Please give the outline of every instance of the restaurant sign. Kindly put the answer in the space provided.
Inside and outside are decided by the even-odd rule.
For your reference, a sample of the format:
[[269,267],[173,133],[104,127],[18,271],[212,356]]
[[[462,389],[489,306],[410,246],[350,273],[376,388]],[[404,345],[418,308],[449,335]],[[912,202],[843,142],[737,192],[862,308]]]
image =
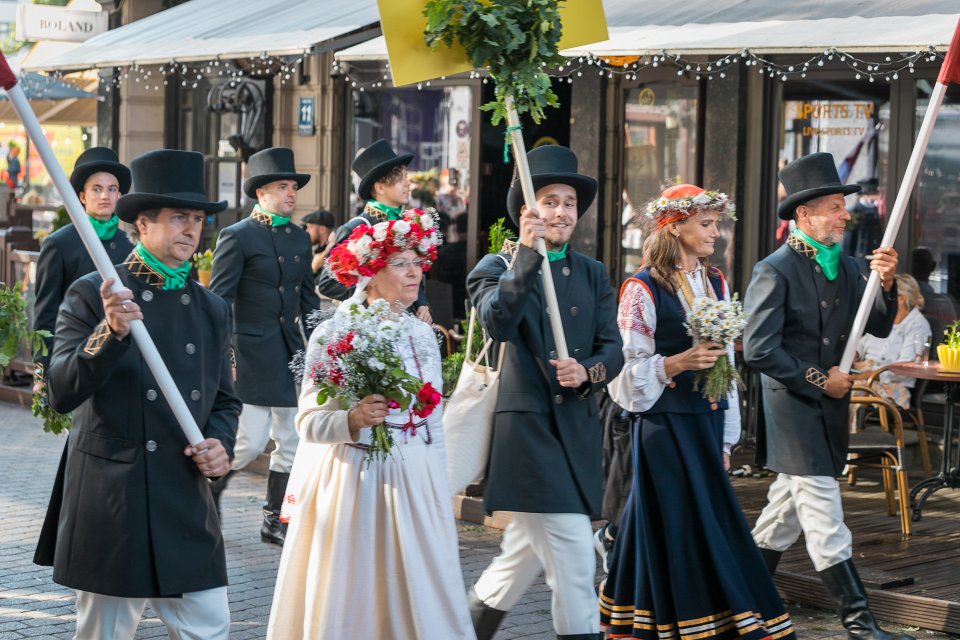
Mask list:
[[83,42],[108,30],[108,12],[80,10],[51,6],[30,4],[21,4],[17,6],[16,39],[24,41],[52,41]]

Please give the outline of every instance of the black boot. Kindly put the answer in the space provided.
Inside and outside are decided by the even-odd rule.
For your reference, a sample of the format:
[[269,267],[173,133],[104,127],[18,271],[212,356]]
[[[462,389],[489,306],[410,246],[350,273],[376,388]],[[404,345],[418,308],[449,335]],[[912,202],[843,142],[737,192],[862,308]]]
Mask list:
[[290,474],[278,472],[268,471],[267,497],[263,510],[263,521],[260,532],[262,541],[283,546],[287,527],[288,526],[280,521],[280,512]]
[[478,640],[489,640],[493,638],[506,613],[506,612],[485,605],[478,597],[472,587],[468,593],[468,602],[472,620],[476,635]]
[[829,595],[837,609],[842,623],[847,631],[849,640],[914,640],[912,636],[889,633],[881,629],[869,609],[864,587],[851,559],[830,567],[819,573]]
[[782,552],[776,551],[762,547],[758,547],[762,556],[768,572],[772,576],[775,574],[777,567],[782,556]]
[[221,477],[214,480],[210,480],[209,484],[216,508],[217,514],[220,521],[222,524],[222,513],[220,501],[222,493],[226,488],[230,478],[235,472],[231,469],[228,473]]

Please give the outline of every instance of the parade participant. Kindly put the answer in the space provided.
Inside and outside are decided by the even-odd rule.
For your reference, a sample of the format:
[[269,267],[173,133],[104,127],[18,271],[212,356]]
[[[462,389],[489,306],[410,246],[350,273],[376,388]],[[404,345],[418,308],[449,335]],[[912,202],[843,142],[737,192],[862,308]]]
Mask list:
[[313,255],[311,262],[311,267],[315,281],[322,271],[326,257],[333,242],[327,242],[332,239],[332,233],[335,227],[335,222],[333,214],[324,210],[319,210],[303,216],[301,222],[310,239]]
[[601,619],[612,637],[652,639],[678,633],[696,623],[698,638],[722,637],[735,620],[738,638],[793,638],[792,622],[765,567],[726,475],[731,447],[739,440],[741,425],[737,388],[714,405],[695,388],[696,373],[710,369],[719,358],[732,358],[733,343],[694,342],[685,326],[696,299],[730,300],[730,293],[722,273],[708,262],[720,233],[718,225],[722,217],[733,218],[734,210],[726,195],[683,183],[666,189],[648,208],[647,221],[651,231],[644,244],[644,268],[623,284],[617,322],[624,342],[624,369],[607,387],[612,399],[631,413],[633,425],[633,485],[609,559],[609,575],[600,592]]
[[[410,198],[410,184],[407,174],[407,168],[413,158],[412,154],[397,155],[386,139],[379,139],[358,154],[352,164],[352,169],[360,179],[357,192],[365,204],[361,214],[353,218],[337,229],[334,244],[342,244],[359,224],[371,225],[381,221],[398,219]],[[318,278],[317,285],[320,294],[334,300],[345,300],[353,294],[353,288],[342,285],[332,274],[324,273]],[[423,284],[418,295],[411,308],[420,319],[429,324],[432,320]]]
[[[297,400],[297,383],[288,365],[295,354],[304,348],[303,334],[308,316],[320,306],[310,266],[311,248],[310,238],[302,228],[290,223],[297,202],[297,193],[309,180],[309,175],[296,173],[293,152],[286,148],[269,148],[251,156],[248,164],[249,176],[242,186],[246,195],[258,201],[250,216],[222,230],[215,251],[209,288],[233,307],[234,333],[233,347],[236,364],[236,391],[243,403],[231,472],[243,469],[265,450],[268,440],[273,439],[276,446],[270,457],[266,496],[260,533],[262,541],[282,545],[286,526],[278,520],[285,488],[298,443],[294,422]],[[211,486],[218,505],[229,478],[229,474]]]
[[[78,157],[69,180],[86,211],[112,263],[120,264],[134,248],[124,232],[118,232],[118,219],[115,212],[117,200],[130,189],[131,178],[129,169],[118,161],[117,155],[110,148],[94,147],[85,151]],[[50,234],[42,243],[37,265],[34,328],[54,333],[58,309],[68,288],[75,280],[95,270],[94,262],[84,247],[76,227],[70,223]],[[53,335],[45,340],[48,350],[48,357],[38,359],[38,375],[41,379],[54,343]]]
[[[599,620],[594,584],[595,566],[590,518],[600,510],[602,471],[601,432],[594,395],[623,365],[622,343],[617,331],[615,295],[603,265],[568,248],[577,222],[596,197],[597,181],[578,172],[576,156],[566,147],[546,145],[527,153],[536,193],[536,211],[524,205],[519,182],[515,180],[508,193],[507,210],[520,229],[520,243],[509,271],[503,254],[484,257],[468,276],[467,289],[484,329],[505,348],[484,497],[484,510],[511,512],[499,554],[471,589],[471,610],[478,639],[491,639],[506,612],[517,603],[542,569],[551,592],[554,627],[560,638],[597,639]],[[542,291],[541,277],[542,259],[534,248],[539,237],[545,240],[570,355],[559,361]]]
[[[117,271],[123,289],[111,292],[112,279],[102,283],[99,273],[88,274],[70,286],[58,317],[56,342],[49,373],[50,404],[59,412],[74,411],[54,561],[54,582],[77,590],[77,638],[100,640],[132,638],[147,601],[165,624],[171,638],[227,639],[229,632],[225,549],[207,479],[219,477],[228,471],[241,403],[233,394],[229,348],[229,308],[220,298],[189,279],[189,260],[198,245],[205,216],[224,210],[227,202],[210,202],[205,198],[203,156],[195,152],[157,149],[132,160],[134,192],[119,198],[116,211],[121,220],[134,226],[137,245]],[[188,443],[130,334],[130,321],[142,319],[205,439],[193,446]]]
[[[782,554],[803,532],[808,552],[851,640],[887,640],[909,638],[881,630],[869,609],[865,591],[851,559],[851,533],[844,523],[838,477],[843,472],[849,440],[847,413],[852,379],[838,368],[866,283],[854,259],[839,250],[845,226],[851,218],[843,196],[859,191],[859,186],[841,184],[832,154],[815,153],[797,159],[782,169],[779,176],[789,195],[778,205],[779,218],[797,222],[786,244],[756,265],[744,301],[750,320],[744,335],[745,363],[761,372],[765,428],[758,436],[758,461],[780,474],[769,489],[768,501],[752,532],[772,574]],[[893,247],[874,248],[869,267],[879,273],[881,287],[865,330],[878,338],[889,335],[897,309],[897,290],[894,277],[898,259]]]
[[[417,296],[424,269],[432,262],[439,238],[429,217],[413,210],[401,215],[407,229],[396,232],[393,221],[358,227],[350,241],[330,257],[331,272],[342,278],[346,272],[369,268],[373,279],[312,334],[306,357],[306,372],[300,397],[296,426],[303,441],[296,462],[297,475],[291,482],[295,505],[281,559],[267,636],[281,640],[324,638],[474,638],[460,568],[457,537],[443,455],[440,406],[423,419],[386,402],[386,390],[366,396],[346,411],[335,396],[318,405],[321,388],[310,372],[328,349],[327,339],[318,337],[355,317],[349,312],[364,299],[368,305],[378,300],[389,302],[388,317],[381,322],[400,325],[396,335],[390,337],[407,373],[442,390],[441,358],[431,327],[405,311]],[[394,434],[394,449],[385,457],[370,457],[371,427],[385,422]],[[359,338],[374,339],[373,331],[350,326]],[[383,245],[365,253],[359,247],[374,246],[377,237],[385,238]]]

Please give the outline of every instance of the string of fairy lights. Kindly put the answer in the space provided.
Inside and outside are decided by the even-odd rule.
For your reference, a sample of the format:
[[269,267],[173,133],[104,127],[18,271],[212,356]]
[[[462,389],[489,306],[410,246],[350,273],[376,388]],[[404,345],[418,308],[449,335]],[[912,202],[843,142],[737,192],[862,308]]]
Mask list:
[[[645,70],[661,68],[673,69],[678,76],[702,80],[725,79],[732,68],[742,65],[747,69],[783,81],[806,78],[809,72],[826,67],[847,69],[853,79],[873,82],[898,80],[904,73],[913,74],[919,65],[943,60],[945,54],[932,46],[916,51],[882,55],[872,59],[834,48],[826,49],[802,61],[786,63],[777,62],[746,49],[709,61],[691,59],[665,50],[653,55],[610,57],[589,54],[570,58],[563,65],[547,70],[557,81],[570,83],[587,75],[597,75],[611,79],[618,76],[627,80],[639,80]],[[273,56],[266,53],[238,59],[215,59],[203,62],[183,62],[172,60],[162,65],[142,65],[138,63],[116,68],[114,73],[100,75],[101,86],[106,93],[116,90],[123,82],[132,82],[154,92],[175,83],[185,88],[197,88],[205,81],[223,80],[232,86],[246,78],[263,78],[272,76],[281,85],[297,81],[298,69],[309,52],[294,56]],[[390,66],[369,68],[334,59],[330,72],[359,91],[393,86]],[[485,83],[490,80],[482,70],[469,71],[468,77]],[[41,84],[34,89],[40,98],[48,85]],[[62,79],[71,73],[51,72],[50,76]],[[417,83],[418,90],[430,87],[432,82]]]
[[[711,61],[695,60],[664,50],[657,54],[640,56],[597,56],[591,54],[569,58],[567,62],[549,71],[551,76],[561,82],[573,83],[575,79],[591,74],[611,78],[619,76],[627,80],[637,80],[645,69],[668,68],[675,70],[677,75],[702,80],[724,79],[733,66],[741,65],[772,78],[778,78],[782,81],[807,77],[808,72],[829,66],[834,68],[839,65],[848,69],[855,80],[865,79],[871,82],[896,80],[904,73],[913,74],[919,64],[942,61],[944,54],[932,46],[917,51],[884,55],[880,60],[871,60],[856,54],[832,48],[813,55],[801,62],[779,63],[745,49]],[[371,70],[335,60],[331,71],[360,92],[391,85],[391,77],[388,63],[385,70]],[[472,79],[481,78],[485,84],[489,79],[483,71],[471,71],[468,76]],[[422,89],[431,85],[430,81],[417,84],[417,89]]]

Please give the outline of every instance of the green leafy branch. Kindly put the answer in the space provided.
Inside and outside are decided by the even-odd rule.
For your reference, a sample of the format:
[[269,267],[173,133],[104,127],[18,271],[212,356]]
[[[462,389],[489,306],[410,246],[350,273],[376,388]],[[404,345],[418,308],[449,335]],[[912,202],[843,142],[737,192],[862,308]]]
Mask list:
[[511,94],[518,114],[528,113],[538,125],[544,117],[544,109],[548,106],[555,107],[560,105],[544,67],[560,65],[564,60],[557,50],[562,31],[558,5],[562,0],[428,0],[423,13],[428,21],[423,35],[426,43],[434,52],[443,44],[449,47],[456,43],[462,46],[474,68],[486,68],[495,83],[495,100],[482,106],[482,110],[492,112],[491,120],[494,127],[507,116],[506,97]]
[[28,316],[26,311],[27,303],[21,293],[23,285],[8,286],[0,282],[0,334],[3,338],[0,348],[0,367],[7,367],[18,353],[21,341],[25,341],[32,355],[41,354],[47,356],[47,349],[44,339],[51,336],[50,332],[43,330],[30,330]]

